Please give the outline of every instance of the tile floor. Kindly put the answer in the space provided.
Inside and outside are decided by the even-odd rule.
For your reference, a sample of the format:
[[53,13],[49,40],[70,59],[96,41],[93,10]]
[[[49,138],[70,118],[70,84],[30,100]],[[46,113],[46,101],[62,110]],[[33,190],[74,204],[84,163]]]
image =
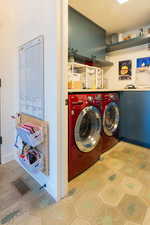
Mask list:
[[[54,201],[48,197],[48,194],[44,191],[39,190],[39,186],[18,166],[14,161],[0,167],[0,224],[13,225],[150,225],[150,150],[137,146],[121,142],[110,151],[110,152],[103,155],[100,161],[99,161],[84,173],[73,180],[69,184],[69,192],[68,196],[58,203],[54,203]],[[25,195],[21,195],[13,185],[12,182],[21,177],[30,189]]]

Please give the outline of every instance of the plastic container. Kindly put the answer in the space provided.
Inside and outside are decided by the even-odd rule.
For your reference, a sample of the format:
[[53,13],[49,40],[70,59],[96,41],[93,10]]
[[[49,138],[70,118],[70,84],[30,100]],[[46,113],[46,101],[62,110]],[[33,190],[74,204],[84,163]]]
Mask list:
[[68,88],[71,89],[84,89],[85,87],[85,68],[86,66],[82,64],[76,63],[69,63],[68,66]]
[[39,128],[39,130],[32,134],[30,133],[31,132],[21,127],[17,127],[17,134],[22,140],[22,141],[32,147],[35,147],[41,144],[42,144],[43,140],[44,141],[42,128]]
[[104,85],[103,82],[104,84],[103,77],[103,70],[101,68],[97,68],[96,71],[96,88],[99,89],[100,89],[104,87]]
[[100,68],[77,63],[69,63],[68,66],[68,88],[71,89],[98,89],[103,88],[103,70]]
[[86,88],[89,89],[96,89],[96,68],[94,67],[86,66]]
[[18,156],[20,163],[29,171],[33,173],[38,173],[39,171],[43,171],[44,167],[44,158],[42,153],[40,151],[40,159],[35,162],[36,163],[30,164],[28,160],[24,159],[19,157],[19,154]]

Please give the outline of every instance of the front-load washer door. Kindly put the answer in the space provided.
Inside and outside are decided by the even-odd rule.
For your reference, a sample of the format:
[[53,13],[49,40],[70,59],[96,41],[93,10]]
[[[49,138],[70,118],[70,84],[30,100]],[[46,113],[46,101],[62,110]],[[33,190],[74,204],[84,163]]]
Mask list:
[[76,123],[74,132],[75,140],[77,146],[80,151],[85,152],[89,152],[95,149],[99,142],[101,137],[101,128],[102,128],[100,111],[95,107],[93,106],[89,106],[85,108],[84,108],[79,115],[77,120]]
[[108,136],[113,136],[114,133],[117,129],[119,125],[119,110],[118,105],[114,102],[112,102],[108,104],[105,109],[103,117],[103,127],[104,133]]

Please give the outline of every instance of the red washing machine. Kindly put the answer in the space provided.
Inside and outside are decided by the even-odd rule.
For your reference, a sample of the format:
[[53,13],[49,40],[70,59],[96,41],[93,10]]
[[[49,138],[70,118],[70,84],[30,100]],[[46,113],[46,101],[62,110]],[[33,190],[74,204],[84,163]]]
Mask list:
[[102,111],[101,109],[102,115],[102,122],[103,126],[102,133],[101,152],[104,153],[116,144],[118,143],[118,139],[119,135],[118,133],[119,125],[119,94],[117,93],[102,93],[101,103],[102,105]]
[[100,109],[101,99],[98,94],[69,94],[69,125],[68,129],[69,133],[69,145],[68,152],[69,150],[68,166],[69,172],[68,170],[69,181],[75,177],[80,174],[87,169],[92,165],[99,159],[101,152],[101,132],[102,128],[101,117]]

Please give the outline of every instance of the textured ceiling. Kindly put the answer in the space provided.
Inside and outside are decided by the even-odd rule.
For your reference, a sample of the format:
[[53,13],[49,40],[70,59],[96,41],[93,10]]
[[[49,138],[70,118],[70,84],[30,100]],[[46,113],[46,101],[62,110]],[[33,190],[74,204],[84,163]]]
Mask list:
[[142,26],[150,24],[150,0],[129,0],[127,3],[121,4],[118,3],[117,0],[69,0],[69,4],[74,8],[87,17],[102,27],[107,30],[107,32],[113,33],[116,32],[123,32],[136,28],[142,27]]

